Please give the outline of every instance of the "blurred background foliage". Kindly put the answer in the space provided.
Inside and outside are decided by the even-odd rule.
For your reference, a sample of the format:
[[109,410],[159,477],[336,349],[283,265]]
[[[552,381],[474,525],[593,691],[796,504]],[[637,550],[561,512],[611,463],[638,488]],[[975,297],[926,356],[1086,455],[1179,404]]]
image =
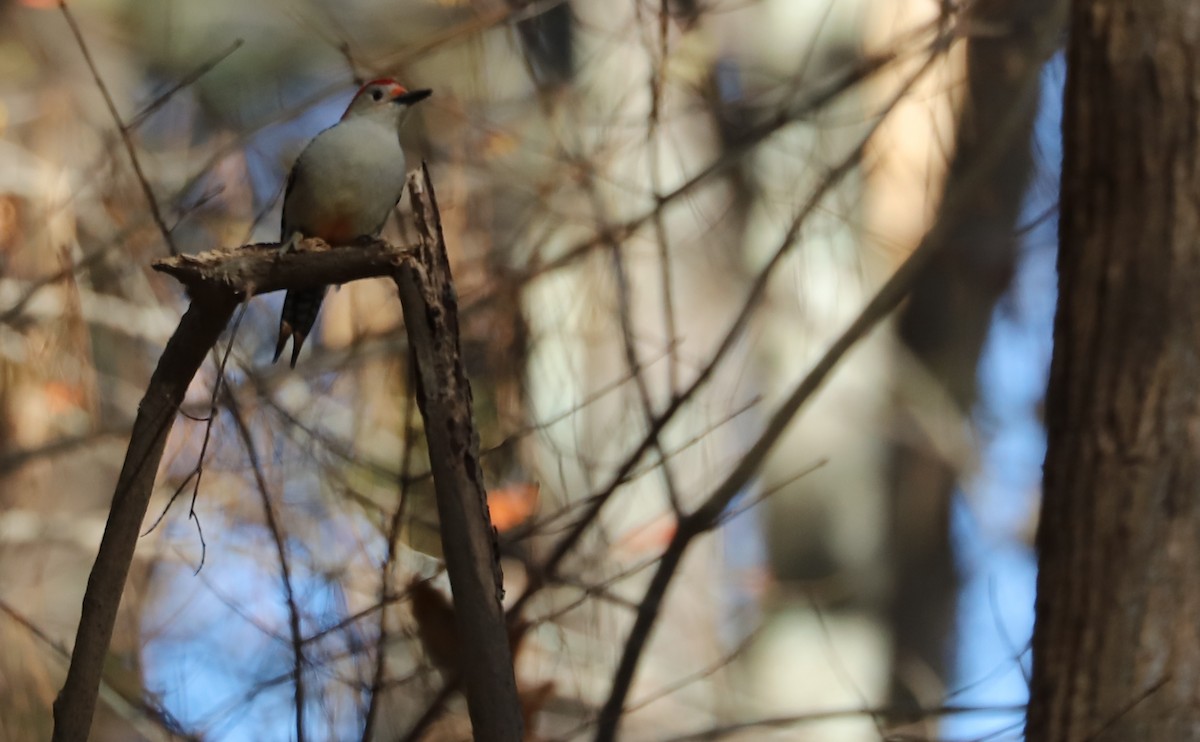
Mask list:
[[[70,6],[118,118],[114,117],[56,1],[0,0],[0,633],[0,740],[44,739],[83,591],[141,390],[187,298],[148,263],[167,254],[276,239],[285,173],[308,138],[338,119],[359,81],[386,75],[435,91],[402,135],[411,163],[430,162],[451,247],[493,515],[500,529],[510,599],[536,584],[516,668],[533,740],[584,737],[607,693],[633,613],[679,512],[697,505],[752,444],[770,412],[940,218],[943,196],[992,145],[988,124],[1009,118],[1020,132],[978,197],[963,205],[952,240],[893,321],[858,345],[792,427],[722,528],[687,555],[636,680],[623,730],[626,738],[848,739],[1017,736],[1032,602],[1031,531],[1042,446],[1038,406],[1049,344],[1060,67],[1043,64],[1027,30],[1049,13],[1041,3],[913,0],[258,0],[76,0]],[[270,365],[281,296],[252,300],[230,342],[224,390],[213,394],[224,343],[195,381],[172,439],[122,609],[93,739],[294,740],[294,657],[301,654],[308,739],[406,739],[454,664],[432,498],[393,287],[364,281],[332,293],[297,370]],[[539,569],[565,529],[649,433],[659,438],[553,577]],[[460,698],[422,738],[470,738]],[[667,422],[658,416],[703,373],[707,380]],[[727,350],[717,351],[740,313],[748,320]],[[405,240],[402,214],[386,234]]]

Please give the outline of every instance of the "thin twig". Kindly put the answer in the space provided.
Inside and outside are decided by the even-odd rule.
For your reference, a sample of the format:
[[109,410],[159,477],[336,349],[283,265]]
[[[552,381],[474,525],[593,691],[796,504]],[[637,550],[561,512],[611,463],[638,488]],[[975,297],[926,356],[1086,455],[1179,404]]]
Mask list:
[[[176,488],[153,522],[144,530],[140,533],[140,537],[145,537],[155,530],[161,523],[177,499],[199,473],[201,469],[200,462],[204,457],[200,456],[198,462]],[[211,420],[211,416],[205,419]]]
[[389,522],[386,534],[387,542],[387,555],[380,571],[380,606],[376,647],[375,665],[367,708],[363,725],[362,742],[370,742],[374,737],[374,726],[387,673],[387,657],[386,646],[389,638],[386,606],[391,595],[398,552],[398,543],[409,493],[410,479],[409,472],[415,447],[415,424],[416,402],[414,394],[415,378],[415,364],[410,357],[408,365],[408,382],[406,386],[402,464],[398,479],[399,489],[396,507]]
[[204,565],[206,556],[206,545],[200,520],[195,510],[205,458],[213,426],[217,417],[218,407],[218,399],[222,389],[225,376],[224,371],[234,344],[237,331],[249,305],[243,302],[236,316],[225,352],[220,361],[210,401],[210,410],[206,420],[204,436],[196,467],[192,493],[189,505],[188,518],[195,523],[201,546],[201,557],[193,574],[198,574]]
[[1163,688],[1172,678],[1171,673],[1165,673],[1156,681],[1139,693],[1103,723],[1094,733],[1087,735],[1084,739],[1088,741],[1101,738],[1105,733],[1139,705]]
[[176,413],[189,385],[208,351],[216,342],[237,305],[235,296],[202,291],[193,297],[193,301],[164,350],[140,404],[97,555],[88,579],[72,657],[65,682],[54,704],[54,742],[75,742],[86,739],[91,727],[98,692],[125,583],[132,563],[139,532],[153,491],[155,477]]
[[405,736],[401,738],[401,742],[417,742],[422,739],[424,734],[432,723],[440,716],[446,703],[450,697],[458,688],[459,678],[446,679],[438,693],[431,702],[427,705],[425,710]]
[[[659,612],[662,600],[687,548],[694,539],[719,523],[722,513],[751,480],[805,403],[811,398],[850,349],[899,305],[934,255],[944,247],[954,225],[955,219],[940,219],[919,246],[885,283],[813,367],[800,381],[772,416],[759,437],[726,478],[713,491],[700,507],[682,519],[646,592],[615,673],[610,695],[601,712],[595,740],[605,742],[614,739],[637,666]],[[961,213],[961,205],[978,194],[1004,150],[1003,144],[1016,130],[1016,115],[1012,115],[996,126],[994,146],[982,154],[973,167],[961,180],[959,189],[947,195],[941,209],[947,214]],[[932,64],[932,58],[922,68],[920,75]],[[916,81],[914,76],[904,90]]]
[[[154,702],[154,698],[143,695],[132,695],[110,682],[107,671],[102,677],[100,690],[106,704],[115,712],[124,716],[136,730],[148,739],[160,739],[175,742],[181,739],[187,742],[200,742],[200,735],[185,731],[182,723],[165,708]],[[27,617],[0,598],[0,612],[6,615],[52,651],[60,661],[69,662],[72,653],[63,643],[54,639]],[[150,722],[154,727],[147,726],[144,722]]]
[[94,250],[87,254],[82,259],[55,272],[29,282],[22,293],[12,305],[0,312],[0,324],[16,324],[20,314],[39,291],[62,280],[73,277],[76,272],[89,267],[109,252],[114,247],[115,243]]
[[[749,291],[741,309],[708,362],[688,387],[671,401],[652,423],[640,443],[626,458],[600,493],[591,498],[590,504],[566,535],[556,543],[547,560],[543,573],[551,578],[561,563],[582,537],[603,508],[645,455],[653,448],[661,432],[694,395],[709,381],[724,358],[735,346],[763,298],[769,281],[798,238],[801,227],[833,188],[857,166],[868,143],[885,116],[932,64],[934,57],[932,53],[919,70],[912,75],[883,109],[880,116],[854,149],[826,175],[799,210],[772,257],[759,272]],[[517,612],[540,589],[541,583],[534,582],[515,602],[509,612]],[[948,42],[950,37],[941,37],[942,46]]]
[[[637,351],[632,314],[633,299],[621,243],[612,238],[613,233],[609,226],[610,221],[596,185],[594,168],[585,167],[585,184],[599,228],[599,233],[604,236],[610,254],[617,292],[618,312],[624,358],[628,377],[632,379],[637,392],[645,423],[649,428],[653,428],[655,417],[653,404]],[[681,504],[671,467],[666,458],[662,442],[656,434],[652,445],[658,457],[663,480],[671,507],[678,514],[681,510]],[[672,363],[675,354],[671,343],[668,363]]]
[[295,729],[297,742],[305,742],[305,686],[303,677],[306,664],[300,612],[296,599],[284,535],[273,505],[253,436],[234,397],[226,395],[225,405],[232,417],[249,459],[262,505],[267,527],[275,546],[289,619],[290,638],[293,657],[292,678],[294,685]]
[[[656,202],[663,197],[663,188],[660,128],[664,107],[664,92],[668,66],[670,17],[669,0],[661,0],[657,18],[658,34],[657,59],[650,81],[651,105],[646,141],[650,150],[648,161],[651,188]],[[663,209],[657,208],[653,221],[659,268],[663,328],[669,351],[667,362],[667,386],[672,397],[676,392],[679,384],[676,349],[677,325],[675,312],[670,249]]]
[[207,450],[218,409],[218,401],[224,379],[224,369],[229,357],[237,331],[248,306],[244,302],[233,323],[233,329],[224,355],[219,362],[219,372],[210,397],[209,414],[203,418],[198,418],[181,411],[181,415],[194,421],[205,422],[205,430],[196,464],[170,497],[155,520],[140,535],[144,537],[155,530],[162,521],[189,482],[193,484],[189,508],[188,518],[195,522],[201,545],[201,557],[193,574],[199,574],[205,562],[206,552],[206,545],[200,521],[195,508]]
[[[876,719],[886,719],[897,714],[897,710],[890,707],[870,707],[839,709],[786,716],[769,717],[727,724],[669,738],[663,742],[698,742],[716,740],[741,732],[771,728],[780,729],[807,724],[864,717]],[[1024,705],[1009,704],[993,706],[961,706],[951,705],[922,709],[917,712],[922,717],[952,716],[974,714],[994,714],[998,713],[1021,714],[1025,711]]]
[[135,130],[179,92],[193,84],[244,45],[244,40],[239,38],[234,41],[230,46],[219,52],[187,74],[170,87],[144,108],[127,124],[122,127],[124,131],[130,132]]
[[5,475],[21,466],[44,457],[51,457],[70,452],[78,448],[89,446],[105,439],[123,436],[126,431],[113,429],[101,429],[92,432],[62,437],[32,448],[9,450],[0,455],[0,476]]
[[92,723],[97,696],[120,603],[167,440],[180,405],[195,374],[243,299],[270,288],[301,288],[331,282],[334,271],[359,278],[393,275],[397,264],[408,252],[376,243],[347,250],[303,242],[288,256],[257,246],[173,258],[154,266],[175,275],[188,286],[192,302],[162,353],[139,406],[100,545],[87,584],[74,650],[65,683],[54,704],[54,742],[75,742],[86,739]]
[[167,245],[171,256],[179,254],[170,231],[163,217],[155,196],[143,171],[130,135],[117,109],[113,99],[97,68],[79,27],[65,0],[60,0],[60,9],[74,37],[110,113],[132,165],[155,222]]
[[[532,267],[524,279],[529,280],[565,267],[613,239],[620,240],[634,233],[651,220],[666,206],[690,193],[712,177],[731,168],[757,147],[788,126],[826,107],[847,93],[907,57],[899,51],[891,50],[866,59],[846,70],[840,72],[796,104],[782,108],[772,117],[750,130],[735,144],[729,147],[689,178],[669,192],[657,198],[654,206],[611,229],[611,234],[600,234],[577,243],[546,263]],[[913,52],[931,56],[954,38],[949,34],[938,34]],[[915,39],[922,38],[937,27],[934,22],[915,30],[911,36]]]

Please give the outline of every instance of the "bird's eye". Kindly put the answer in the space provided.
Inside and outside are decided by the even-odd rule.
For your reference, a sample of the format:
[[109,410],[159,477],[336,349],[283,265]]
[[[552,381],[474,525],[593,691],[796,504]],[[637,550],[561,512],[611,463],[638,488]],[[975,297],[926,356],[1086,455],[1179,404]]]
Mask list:
[[383,97],[383,91],[379,89],[374,89],[371,94],[372,99],[376,101],[380,101]]

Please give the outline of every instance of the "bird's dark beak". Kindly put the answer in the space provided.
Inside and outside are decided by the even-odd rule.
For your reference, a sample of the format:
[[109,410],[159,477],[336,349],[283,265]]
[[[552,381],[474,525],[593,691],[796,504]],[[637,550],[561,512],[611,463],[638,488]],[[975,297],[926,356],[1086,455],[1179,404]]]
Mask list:
[[421,89],[406,92],[393,98],[392,102],[400,104],[409,105],[416,103],[432,95],[432,89]]

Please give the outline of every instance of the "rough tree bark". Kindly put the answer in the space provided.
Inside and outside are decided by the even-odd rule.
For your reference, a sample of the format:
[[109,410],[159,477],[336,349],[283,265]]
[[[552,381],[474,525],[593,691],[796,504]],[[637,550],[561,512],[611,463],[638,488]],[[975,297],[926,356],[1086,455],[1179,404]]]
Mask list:
[[1043,509],[1038,538],[1040,567],[1027,740],[1200,740],[1200,590],[1200,351],[1200,201],[1200,16],[1191,0],[1077,0],[1073,3],[1064,114],[1064,159],[1061,192],[1059,304],[1047,405],[1048,436]]
[[414,260],[403,261],[395,277],[404,313],[406,329],[416,368],[416,399],[423,418],[437,500],[443,552],[452,589],[462,677],[475,738],[507,742],[520,742],[524,732],[502,599],[503,586],[497,541],[490,520],[480,465],[478,436],[472,417],[472,392],[465,373],[460,346],[457,306],[439,213],[427,169],[408,180],[419,241]]

